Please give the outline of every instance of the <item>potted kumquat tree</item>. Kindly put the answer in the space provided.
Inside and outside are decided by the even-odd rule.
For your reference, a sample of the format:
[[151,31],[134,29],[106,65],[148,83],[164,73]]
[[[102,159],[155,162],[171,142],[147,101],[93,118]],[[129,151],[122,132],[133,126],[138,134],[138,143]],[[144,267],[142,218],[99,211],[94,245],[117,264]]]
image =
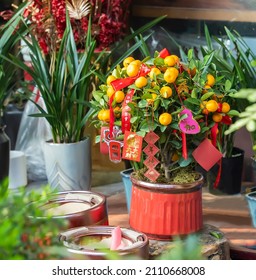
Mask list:
[[130,223],[131,227],[158,239],[169,239],[172,235],[187,234],[200,230],[202,226],[202,210],[201,189],[203,182],[203,176],[195,169],[199,165],[207,171],[220,161],[223,156],[224,142],[224,132],[231,124],[233,116],[238,114],[232,107],[233,101],[229,94],[233,92],[228,76],[218,71],[217,67],[213,67],[212,62],[213,55],[208,55],[200,60],[196,58],[192,50],[189,50],[186,63],[182,62],[178,56],[170,53],[166,48],[160,52],[156,51],[154,57],[145,57],[142,61],[130,56],[124,59],[122,65],[118,65],[106,79],[106,83],[99,86],[97,90],[93,92],[93,98],[90,102],[94,109],[94,125],[102,130],[99,138],[101,152],[109,153],[110,160],[117,162],[123,159],[130,161],[134,171],[131,175],[131,180],[133,185],[130,214]]

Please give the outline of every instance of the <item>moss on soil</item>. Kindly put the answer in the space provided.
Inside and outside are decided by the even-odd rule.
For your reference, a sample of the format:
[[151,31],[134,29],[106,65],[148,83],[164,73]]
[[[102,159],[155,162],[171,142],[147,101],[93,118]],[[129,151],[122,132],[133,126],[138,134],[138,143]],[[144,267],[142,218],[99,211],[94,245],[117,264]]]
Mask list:
[[[170,179],[167,179],[164,175],[164,171],[162,170],[157,170],[160,174],[160,175],[156,181],[156,183],[167,184],[178,184],[191,183],[197,181],[200,177],[200,173],[196,172],[193,168],[189,167],[185,167],[187,168],[180,168],[174,171],[170,174]],[[148,182],[150,182],[155,183],[152,181],[144,175],[148,169],[144,168],[135,172],[135,175],[136,179]]]

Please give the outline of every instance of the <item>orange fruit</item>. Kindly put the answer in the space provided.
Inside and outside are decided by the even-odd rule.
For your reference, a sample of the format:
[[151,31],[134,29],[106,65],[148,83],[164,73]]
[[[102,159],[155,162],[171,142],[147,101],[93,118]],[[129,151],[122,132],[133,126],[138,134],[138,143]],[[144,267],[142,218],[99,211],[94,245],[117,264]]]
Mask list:
[[159,117],[159,122],[161,125],[165,125],[165,126],[169,125],[172,121],[172,115],[168,113],[162,113]]
[[207,101],[203,101],[200,105],[200,108],[203,109],[205,108]]
[[214,100],[210,100],[209,102],[208,100],[205,106],[206,108],[209,112],[215,112],[218,108],[218,103]]
[[104,109],[101,109],[98,113],[97,117],[98,117],[99,120],[103,120],[103,115]]
[[133,77],[137,75],[139,73],[139,69],[140,69],[138,65],[134,64],[129,64],[127,67],[126,72],[129,77]]
[[174,59],[177,64],[180,60],[180,58],[176,55],[171,55]]
[[139,60],[135,60],[133,61],[129,64],[134,64],[138,66],[139,68],[141,65],[141,61]]
[[211,86],[207,84],[204,86],[203,92],[202,90],[202,94],[203,94],[207,93],[210,88],[211,90]]
[[114,97],[114,98],[117,103],[120,103],[124,100],[125,96],[125,95],[123,91],[116,91]]
[[137,78],[135,81],[135,86],[139,88],[141,88],[145,86],[146,86],[148,81],[147,82],[147,78],[146,78],[142,76],[142,77]]
[[106,81],[107,85],[111,85],[111,82],[117,79],[115,76],[111,75],[109,76],[108,76]]
[[108,109],[104,109],[106,110],[103,110],[102,114],[101,118],[102,116],[102,121],[109,122],[110,120],[110,110]]
[[111,86],[110,85],[107,89],[107,94],[109,98],[115,93],[115,91],[113,87]]
[[171,67],[175,65],[176,63],[176,59],[171,55],[170,55],[164,58],[164,64],[168,66],[172,66]]
[[213,121],[216,122],[221,122],[222,119],[222,115],[219,113],[214,113],[212,117]]
[[126,67],[133,61],[136,60],[132,57],[129,57],[125,58],[123,62],[123,66]]
[[209,112],[208,111],[206,108],[207,101],[203,101],[200,105],[201,110],[202,108],[202,113],[208,115]]
[[227,102],[223,102],[222,105],[222,112],[224,113],[228,113],[230,110],[230,106]]
[[163,98],[168,98],[172,96],[172,88],[168,86],[164,86],[160,89],[160,93]]
[[153,67],[150,71],[148,75],[149,75],[149,76],[153,81],[154,77],[155,76],[156,76],[160,74],[161,74],[160,68],[159,70],[157,67]]
[[215,77],[211,74],[207,74],[207,79],[206,84],[212,87],[215,83]]
[[168,83],[174,83],[176,80],[179,74],[178,68],[177,70],[175,67],[170,67],[169,69],[168,67],[164,74],[164,80]]

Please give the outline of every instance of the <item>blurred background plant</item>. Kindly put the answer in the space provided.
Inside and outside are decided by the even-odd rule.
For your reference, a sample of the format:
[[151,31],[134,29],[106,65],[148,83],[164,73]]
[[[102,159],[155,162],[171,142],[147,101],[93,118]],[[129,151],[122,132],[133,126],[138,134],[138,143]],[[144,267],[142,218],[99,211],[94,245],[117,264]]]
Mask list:
[[239,113],[238,118],[235,123],[233,123],[225,133],[227,135],[236,131],[244,127],[248,130],[251,136],[252,143],[252,147],[254,154],[253,159],[256,160],[256,89],[252,89],[248,88],[246,89],[242,89],[239,91],[231,95],[235,98],[246,100],[249,102],[249,103],[242,112]]
[[[0,61],[0,121],[6,107],[12,100],[15,91],[18,86],[19,88],[19,79],[17,79],[18,72],[18,68],[6,61],[2,56],[10,57],[10,54],[13,54],[17,52],[17,44],[20,39],[20,34],[25,33],[26,29],[25,25],[21,24],[20,17],[24,10],[24,5],[21,5],[11,19],[5,24],[1,26],[0,31],[0,56],[1,54]],[[19,27],[19,35],[15,30]]]
[[171,244],[169,249],[161,255],[158,259],[161,260],[204,260],[205,258],[202,253],[202,243],[200,242],[200,238],[198,235],[194,234],[190,234],[184,239],[180,239],[179,237],[175,238],[173,242]]
[[0,217],[1,221],[0,230],[0,259],[5,260],[9,260],[20,259],[24,260],[43,259],[60,259],[66,257],[67,252],[62,247],[58,239],[59,230],[66,224],[62,219],[51,219],[50,216],[43,219],[36,218],[44,216],[39,206],[46,202],[48,197],[52,192],[48,186],[43,187],[41,192],[33,191],[29,192],[22,187],[15,191],[8,190],[8,178],[0,183]]

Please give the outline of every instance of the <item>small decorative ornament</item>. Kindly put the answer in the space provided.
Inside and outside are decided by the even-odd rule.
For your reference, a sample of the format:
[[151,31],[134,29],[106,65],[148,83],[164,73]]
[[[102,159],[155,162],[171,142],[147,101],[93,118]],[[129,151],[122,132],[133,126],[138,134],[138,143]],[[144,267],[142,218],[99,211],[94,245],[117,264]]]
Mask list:
[[[182,141],[182,155],[185,160],[189,159],[188,158],[187,149],[186,137],[186,134],[196,134],[200,132],[200,127],[198,123],[193,117],[192,111],[186,108],[180,112],[179,116],[181,119],[179,123],[179,127],[181,131]],[[182,116],[186,116],[185,118]]]
[[131,116],[129,112],[130,111],[130,107],[128,105],[132,100],[132,98],[134,94],[135,90],[131,89],[127,94],[125,98],[124,103],[122,107],[122,130],[123,132],[128,131],[130,131],[131,124],[130,121]]
[[208,139],[206,139],[202,142],[201,142],[199,146],[194,150],[192,154],[195,159],[200,165],[202,167],[207,171],[211,169],[222,157],[222,153],[216,148],[214,146],[210,140]]
[[192,113],[189,109],[185,108],[179,115],[181,117],[185,115],[187,115],[187,117],[183,119],[180,120],[179,125],[181,131],[186,134],[196,134],[200,132],[200,127],[198,123],[193,117]]
[[122,158],[125,159],[138,162],[141,160],[142,144],[143,138],[135,133],[136,132],[125,131],[124,140],[123,154]]
[[159,150],[155,145],[159,138],[159,136],[152,131],[148,133],[147,134],[144,139],[148,144],[144,149],[144,153],[148,156],[146,160],[144,161],[144,165],[148,168],[147,172],[145,174],[150,180],[155,182],[160,175],[155,169],[155,168],[159,162],[157,158],[155,158],[155,155]]
[[145,171],[145,176],[149,178],[151,181],[155,182],[160,175],[161,174],[154,169],[152,168],[150,169],[148,169],[146,173]]
[[111,162],[117,163],[121,162],[122,158],[121,155],[121,151],[123,144],[123,142],[115,139],[121,134],[121,131],[119,127],[115,126],[113,127],[112,138],[111,136],[110,129],[106,127],[102,128],[101,130],[101,134],[100,151],[104,154],[109,154],[109,158]]
[[117,163],[121,162],[121,153],[122,143],[120,141],[112,140],[109,143],[109,158],[112,162]]

